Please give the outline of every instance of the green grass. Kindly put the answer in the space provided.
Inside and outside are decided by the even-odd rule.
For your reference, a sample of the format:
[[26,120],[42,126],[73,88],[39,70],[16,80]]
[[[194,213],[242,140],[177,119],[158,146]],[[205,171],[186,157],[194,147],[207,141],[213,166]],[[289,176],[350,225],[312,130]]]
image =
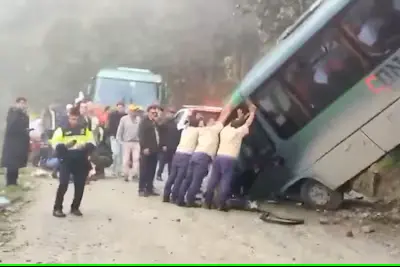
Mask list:
[[19,185],[15,186],[8,186],[8,188],[5,184],[4,169],[0,169],[0,196],[2,196],[8,198],[12,203],[15,202],[19,201],[23,199],[25,193],[31,189],[32,188],[27,185],[31,183],[32,183],[32,179],[29,175],[33,169],[29,168],[23,168],[25,169],[21,169],[20,174],[18,181]]
[[379,170],[385,171],[389,171],[395,168],[400,168],[400,148],[396,148],[376,163],[377,166]]

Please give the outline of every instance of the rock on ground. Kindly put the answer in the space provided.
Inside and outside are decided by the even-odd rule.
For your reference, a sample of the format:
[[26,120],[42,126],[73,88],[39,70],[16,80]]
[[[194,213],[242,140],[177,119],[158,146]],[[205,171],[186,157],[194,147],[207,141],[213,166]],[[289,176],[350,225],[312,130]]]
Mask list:
[[[164,204],[159,197],[151,198],[138,198],[137,193],[137,184],[111,179],[90,184],[87,188],[83,201],[82,209],[85,217],[79,218],[69,216],[63,220],[50,216],[56,188],[54,181],[45,180],[37,190],[36,198],[21,215],[20,225],[17,225],[16,239],[0,249],[0,260],[4,263],[126,263],[398,263],[400,258],[388,252],[388,248],[369,239],[363,234],[350,239],[345,235],[347,229],[339,225],[321,225],[317,220],[298,226],[284,226],[261,222],[254,213],[236,212],[223,213],[208,210],[179,208],[171,204]],[[65,207],[70,204],[73,191],[72,185],[66,197]]]

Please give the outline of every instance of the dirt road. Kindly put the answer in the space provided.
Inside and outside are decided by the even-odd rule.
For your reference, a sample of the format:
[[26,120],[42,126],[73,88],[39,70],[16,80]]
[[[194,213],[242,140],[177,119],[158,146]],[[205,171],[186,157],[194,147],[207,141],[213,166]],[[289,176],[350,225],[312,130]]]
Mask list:
[[[242,212],[222,213],[200,209],[189,209],[179,208],[173,205],[161,203],[160,198],[139,198],[136,193],[137,183],[128,183],[114,179],[94,183],[88,186],[82,206],[84,218],[77,218],[69,216],[65,219],[58,219],[50,216],[56,187],[55,181],[44,180],[38,189],[35,200],[25,210],[21,215],[15,240],[0,249],[0,258],[3,263],[19,263],[23,262],[42,263],[336,263],[400,263],[400,257],[392,254],[382,245],[378,244],[362,235],[358,235],[353,238],[346,237],[345,230],[338,226],[324,226],[313,220],[304,225],[296,226],[286,226],[267,224],[259,221],[255,215]],[[70,204],[72,186],[66,198],[66,205]]]

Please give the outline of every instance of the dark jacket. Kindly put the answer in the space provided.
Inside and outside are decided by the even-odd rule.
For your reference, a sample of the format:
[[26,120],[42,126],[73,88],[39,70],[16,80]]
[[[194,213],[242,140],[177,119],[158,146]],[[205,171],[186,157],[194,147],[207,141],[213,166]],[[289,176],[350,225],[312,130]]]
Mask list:
[[92,127],[92,122],[91,118],[87,117],[86,119],[85,117],[81,115],[79,118],[79,124],[86,128],[90,129],[91,131]]
[[103,127],[99,126],[93,132],[96,142],[96,148],[93,152],[91,156],[91,160],[95,165],[99,167],[106,168],[112,165],[113,164],[112,153],[111,147],[109,143],[109,139],[106,135],[106,133]]
[[125,113],[121,113],[117,111],[114,111],[110,113],[108,117],[108,121],[107,132],[110,137],[115,137],[117,133],[118,128],[121,118],[127,114]]
[[175,122],[174,119],[168,119],[159,127],[161,140],[160,141],[161,146],[167,146],[168,150],[175,151],[179,143],[181,134],[181,131],[178,130]]
[[[144,117],[141,121],[141,122],[139,126],[139,138],[140,148],[142,152],[145,149],[149,149],[151,154],[152,153],[158,153],[160,149],[161,145],[161,142],[163,140],[162,133],[157,125],[147,117]],[[160,142],[160,143],[157,143],[156,135],[155,130],[157,130],[159,134]]]
[[29,128],[29,118],[27,114],[23,111],[14,107],[11,107],[8,112],[6,122],[6,128],[3,146],[1,166],[5,168],[16,169],[22,168],[27,166],[28,157],[30,145]]

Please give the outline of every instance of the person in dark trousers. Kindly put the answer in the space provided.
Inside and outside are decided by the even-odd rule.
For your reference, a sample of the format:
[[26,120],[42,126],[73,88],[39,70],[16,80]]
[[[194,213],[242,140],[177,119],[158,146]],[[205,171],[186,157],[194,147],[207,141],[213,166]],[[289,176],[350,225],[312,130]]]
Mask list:
[[[225,111],[220,114],[220,116],[216,122],[214,118],[210,118],[206,126],[199,129],[197,146],[190,160],[188,170],[179,190],[179,194],[177,204],[180,206],[195,207],[199,206],[195,203],[196,195],[200,190],[204,179],[208,174],[209,166],[217,151],[219,143],[219,135],[229,114],[229,113]],[[185,195],[186,197],[186,204],[185,201]]]
[[106,132],[110,139],[110,143],[113,155],[113,163],[112,170],[114,176],[118,176],[122,171],[122,147],[121,143],[117,140],[116,135],[117,137],[117,132],[121,118],[128,114],[125,111],[125,106],[123,102],[117,103],[116,110],[109,113],[108,118],[106,125]]
[[158,105],[152,105],[147,108],[147,116],[143,118],[139,126],[140,159],[139,162],[140,167],[139,184],[139,196],[157,196],[158,194],[154,192],[153,184],[157,166],[158,160],[158,154],[160,150],[160,141],[161,139],[158,125],[156,123],[158,116]]
[[162,174],[166,165],[168,165],[168,175],[170,175],[171,171],[172,164],[172,160],[176,150],[179,143],[181,132],[177,129],[177,125],[174,119],[174,116],[176,112],[174,108],[168,108],[166,113],[165,118],[160,127],[161,134],[162,138],[161,142],[162,144],[163,150],[160,154],[159,165],[157,173],[157,180],[162,181]]
[[96,148],[93,152],[90,158],[91,162],[95,165],[95,179],[101,179],[105,178],[105,169],[111,166],[113,162],[112,159],[112,153],[110,145],[103,126],[99,124],[93,132],[94,138],[96,144]]
[[171,202],[175,203],[177,202],[181,185],[185,178],[189,165],[190,160],[195,149],[198,141],[199,133],[199,127],[200,122],[193,116],[190,116],[185,128],[182,132],[181,136],[180,141],[175,154],[173,158],[171,172],[166,182],[164,187],[163,202]]
[[8,110],[6,121],[6,127],[4,140],[2,154],[1,166],[6,169],[6,186],[17,185],[17,182],[19,174],[19,169],[27,166],[29,150],[30,149],[29,124],[29,117],[27,114],[27,100],[23,97],[18,97],[16,100],[15,105]]
[[80,210],[80,206],[84,191],[85,184],[91,165],[88,158],[91,153],[95,148],[93,135],[89,128],[79,123],[80,110],[74,109],[70,112],[69,117],[68,126],[64,127],[59,127],[54,133],[51,142],[52,146],[55,148],[56,154],[60,162],[60,171],[59,184],[53,209],[53,216],[61,218],[66,216],[63,212],[63,208],[64,196],[68,188],[71,175],[73,176],[74,188],[75,186],[74,198],[71,207],[71,214],[78,216],[83,216]]
[[249,133],[249,128],[254,121],[256,108],[250,101],[249,106],[250,114],[247,120],[241,119],[237,119],[233,121],[228,125],[223,128],[220,134],[220,140],[218,150],[212,166],[212,173],[207,185],[207,189],[205,195],[204,204],[206,208],[211,208],[215,190],[219,187],[220,190],[218,199],[217,208],[222,211],[227,211],[226,201],[227,201],[231,193],[231,189],[232,181],[238,158],[243,138]]

